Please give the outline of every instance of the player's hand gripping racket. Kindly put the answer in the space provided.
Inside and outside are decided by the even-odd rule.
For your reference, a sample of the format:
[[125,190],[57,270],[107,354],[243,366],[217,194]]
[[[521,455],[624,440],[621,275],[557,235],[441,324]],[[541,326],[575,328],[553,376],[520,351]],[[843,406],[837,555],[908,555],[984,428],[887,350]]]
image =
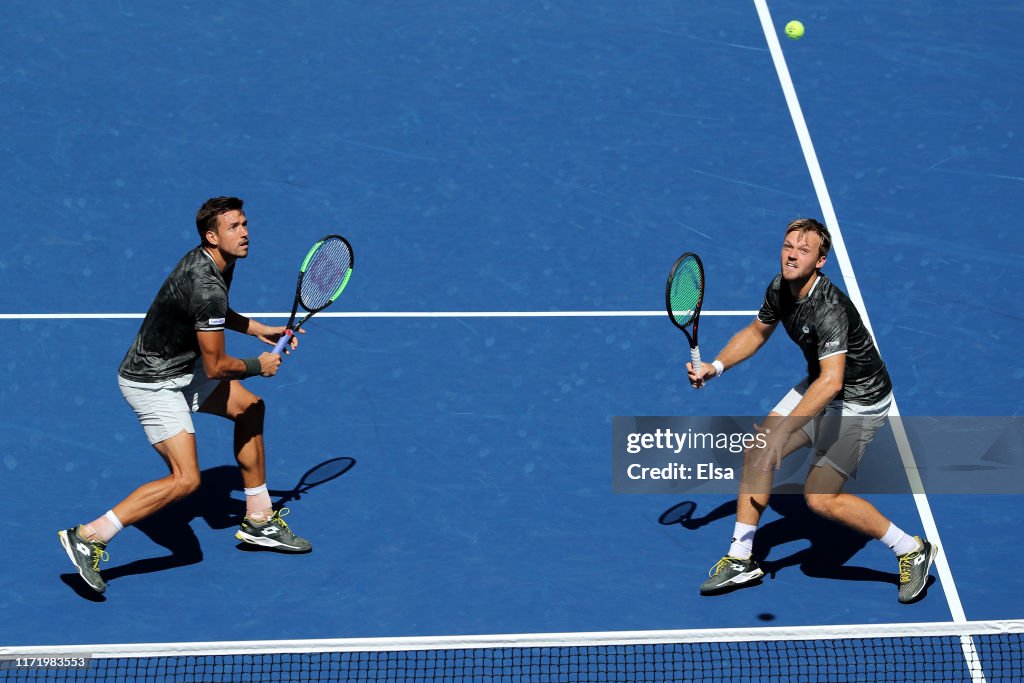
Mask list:
[[666,287],[666,306],[668,314],[674,324],[683,331],[689,342],[691,353],[691,359],[694,372],[699,372],[701,367],[701,358],[698,343],[698,325],[704,290],[704,270],[701,260],[695,253],[687,252],[676,261],[669,275]]
[[[285,331],[273,349],[273,353],[279,354],[295,333],[310,317],[326,308],[335,301],[347,285],[353,269],[354,257],[351,246],[346,239],[338,235],[329,235],[317,241],[309,251],[301,265],[291,315]],[[295,320],[297,311],[300,304],[307,313],[296,325]]]

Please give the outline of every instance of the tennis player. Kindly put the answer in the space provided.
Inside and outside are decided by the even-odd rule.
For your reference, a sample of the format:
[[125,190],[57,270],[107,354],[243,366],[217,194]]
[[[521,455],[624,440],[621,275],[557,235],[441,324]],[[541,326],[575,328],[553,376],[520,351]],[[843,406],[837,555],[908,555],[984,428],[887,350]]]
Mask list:
[[758,580],[764,573],[752,556],[755,531],[769,498],[774,473],[784,457],[807,445],[814,448],[814,459],[803,489],[810,510],[883,542],[896,554],[899,568],[899,602],[911,602],[923,592],[937,548],[926,540],[905,534],[865,499],[842,491],[845,482],[854,473],[868,444],[885,420],[893,400],[890,377],[872,339],[850,299],[821,272],[832,244],[830,234],[820,222],[806,218],[792,221],[786,229],[781,255],[781,270],[768,287],[763,304],[755,320],[735,335],[713,361],[696,372],[687,362],[689,379],[695,389],[756,353],[781,323],[806,358],[808,375],[777,404],[760,427],[766,446],[747,450],[740,482],[735,530],[727,555],[714,565],[699,591],[705,595],[720,593]]
[[58,532],[61,543],[85,582],[99,594],[107,588],[99,569],[100,560],[107,560],[106,546],[118,532],[197,490],[201,481],[191,412],[205,412],[234,421],[234,450],[245,489],[246,513],[236,536],[240,541],[288,552],[308,552],[312,544],[294,534],[281,518],[288,509],[274,510],[266,483],[263,433],[265,405],[240,381],[253,376],[274,377],[281,363],[280,355],[265,351],[256,358],[239,359],[226,353],[224,329],[251,335],[272,346],[284,334],[285,327],[271,327],[237,314],[228,305],[228,294],[236,261],[249,255],[249,231],[241,199],[219,196],[204,203],[195,217],[201,244],[184,255],[163,284],[150,307],[138,333],[119,368],[119,386],[124,397],[135,412],[150,442],[168,466],[169,476],[142,485],[114,507],[91,522]]

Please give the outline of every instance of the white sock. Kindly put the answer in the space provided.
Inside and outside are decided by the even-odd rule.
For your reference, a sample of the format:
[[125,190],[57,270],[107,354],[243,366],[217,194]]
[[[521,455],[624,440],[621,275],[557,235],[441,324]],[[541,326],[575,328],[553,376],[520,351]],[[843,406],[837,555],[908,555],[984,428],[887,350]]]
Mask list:
[[880,540],[890,548],[897,556],[906,554],[917,550],[921,547],[916,538],[909,536],[895,525],[891,523],[887,531]]
[[119,519],[113,511],[109,510],[101,517],[88,524],[83,526],[83,536],[88,540],[96,540],[107,543],[115,537],[119,532],[123,530],[123,526]]
[[264,522],[272,516],[272,504],[266,483],[254,488],[245,488],[244,492],[246,496],[246,516],[257,522]]
[[748,559],[752,556],[753,542],[754,536],[757,528],[756,525],[752,525],[736,522],[734,532],[728,555],[740,559]]

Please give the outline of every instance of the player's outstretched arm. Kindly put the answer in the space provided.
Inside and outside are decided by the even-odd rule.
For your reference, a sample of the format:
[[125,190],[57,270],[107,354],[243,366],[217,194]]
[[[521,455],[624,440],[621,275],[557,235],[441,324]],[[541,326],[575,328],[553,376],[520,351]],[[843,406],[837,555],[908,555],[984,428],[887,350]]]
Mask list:
[[[715,360],[722,364],[724,371],[740,363],[754,355],[767,341],[775,330],[777,323],[766,324],[756,318],[746,327],[737,332],[717,355]],[[702,387],[705,382],[718,374],[717,367],[712,363],[703,363],[699,373],[694,373],[691,363],[687,363],[688,376],[692,385],[696,388]]]

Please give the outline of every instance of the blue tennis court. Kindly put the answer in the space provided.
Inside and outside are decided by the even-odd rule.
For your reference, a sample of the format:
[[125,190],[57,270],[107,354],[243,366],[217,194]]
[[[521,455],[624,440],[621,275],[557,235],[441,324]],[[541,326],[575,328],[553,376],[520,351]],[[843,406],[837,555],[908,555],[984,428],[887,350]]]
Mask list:
[[[6,208],[0,264],[0,331],[10,347],[0,397],[3,440],[0,481],[10,539],[0,595],[0,655],[21,647],[399,638],[1013,621],[1024,618],[1024,576],[1018,530],[1024,519],[1018,495],[875,495],[879,510],[915,535],[934,528],[943,551],[925,600],[899,605],[896,561],[884,546],[816,519],[797,496],[776,498],[761,526],[770,574],[759,587],[709,599],[696,593],[709,568],[729,546],[735,495],[615,495],[610,484],[613,416],[764,415],[803,374],[803,360],[781,329],[757,356],[699,393],[686,384],[687,342],[663,312],[665,275],[681,251],[699,252],[708,274],[700,343],[709,358],[752,318],[777,267],[781,230],[804,214],[826,220],[843,241],[824,270],[841,288],[857,290],[894,383],[900,413],[909,416],[1020,416],[1022,368],[1016,360],[1024,323],[1019,284],[1024,151],[1018,113],[1024,8],[1013,2],[953,3],[644,2],[245,3],[228,0],[215,6],[115,3],[96,8],[49,1],[8,4],[3,10],[0,195]],[[267,401],[268,484],[277,499],[288,497],[289,523],[316,547],[304,557],[243,550],[232,537],[244,507],[229,423],[202,415],[196,421],[203,486],[199,493],[118,536],[102,569],[111,587],[102,598],[83,588],[57,541],[56,530],[99,516],[141,483],[166,474],[117,388],[116,370],[162,280],[195,241],[194,211],[216,194],[245,198],[252,246],[231,284],[231,307],[271,324],[285,324],[300,260],[312,241],[332,231],[347,236],[358,255],[352,280],[334,308],[315,319],[277,377],[245,382]],[[331,458],[347,458],[344,475],[294,496],[303,474]],[[228,334],[228,353],[250,357],[262,350],[252,338]],[[786,40],[781,27],[794,18],[808,27],[801,41]]]

